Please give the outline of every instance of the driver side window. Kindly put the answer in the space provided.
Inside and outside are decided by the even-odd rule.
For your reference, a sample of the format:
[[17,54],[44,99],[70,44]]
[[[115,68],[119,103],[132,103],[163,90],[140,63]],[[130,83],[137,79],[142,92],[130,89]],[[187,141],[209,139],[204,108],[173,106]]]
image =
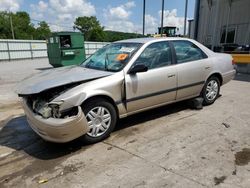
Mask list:
[[144,64],[148,69],[152,69],[161,67],[165,66],[170,65],[172,61],[171,50],[169,45],[168,42],[157,42],[152,44],[151,44],[147,47],[143,51],[135,62],[134,65],[139,64]]

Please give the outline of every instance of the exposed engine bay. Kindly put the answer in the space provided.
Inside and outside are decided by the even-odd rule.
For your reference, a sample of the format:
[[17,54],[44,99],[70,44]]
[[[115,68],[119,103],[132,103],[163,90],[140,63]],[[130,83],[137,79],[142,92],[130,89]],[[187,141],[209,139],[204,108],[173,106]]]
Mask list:
[[64,118],[77,114],[77,106],[74,110],[74,108],[69,110],[71,111],[60,112],[59,105],[59,104],[50,103],[50,102],[61,94],[74,87],[80,84],[78,83],[72,83],[74,84],[69,84],[46,90],[38,94],[27,95],[23,96],[26,100],[28,105],[30,108],[34,113],[39,115],[46,119],[51,117],[52,118]]

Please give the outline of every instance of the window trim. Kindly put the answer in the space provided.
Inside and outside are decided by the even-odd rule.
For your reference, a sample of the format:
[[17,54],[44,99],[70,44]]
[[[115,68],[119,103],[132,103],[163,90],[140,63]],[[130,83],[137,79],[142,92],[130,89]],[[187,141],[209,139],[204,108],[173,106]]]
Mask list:
[[[198,46],[192,42],[187,40],[172,40],[168,42],[170,43],[174,56],[174,60],[176,65],[181,64],[187,63],[195,61],[204,60],[202,59],[207,59],[208,57],[208,55]],[[174,46],[174,42],[184,42],[189,43],[195,46],[196,47],[202,52],[203,58],[201,59],[191,61],[181,62],[183,63],[178,63],[177,58],[177,54]]]

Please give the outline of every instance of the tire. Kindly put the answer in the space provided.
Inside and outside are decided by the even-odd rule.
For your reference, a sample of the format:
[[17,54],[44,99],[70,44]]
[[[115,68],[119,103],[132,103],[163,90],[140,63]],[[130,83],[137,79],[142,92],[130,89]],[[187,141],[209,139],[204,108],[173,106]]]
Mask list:
[[220,88],[220,82],[218,78],[214,76],[213,76],[209,78],[206,82],[203,88],[201,95],[203,98],[204,99],[203,102],[204,105],[208,105],[213,104],[218,97],[219,96]]
[[104,99],[100,98],[96,98],[96,99],[91,100],[86,103],[82,106],[83,110],[84,113],[88,122],[88,125],[90,128],[89,132],[85,134],[82,138],[85,143],[90,144],[96,143],[101,141],[108,137],[113,130],[116,124],[117,120],[117,113],[115,107],[110,103]]

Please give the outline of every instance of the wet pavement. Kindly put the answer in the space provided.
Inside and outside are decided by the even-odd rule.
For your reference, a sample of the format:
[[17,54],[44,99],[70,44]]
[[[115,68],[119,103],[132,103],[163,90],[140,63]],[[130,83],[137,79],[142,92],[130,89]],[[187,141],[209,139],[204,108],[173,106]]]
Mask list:
[[[102,142],[92,145],[85,145],[80,139],[64,144],[55,144],[44,141],[32,131],[27,122],[17,98],[14,93],[10,93],[10,98],[2,97],[0,101],[0,187],[133,187],[246,187],[250,187],[250,79],[250,75],[238,75],[236,79],[221,88],[221,95],[215,103],[200,110],[192,110],[186,101],[159,108],[135,115],[119,121],[118,125],[110,137]],[[30,68],[34,71],[23,72],[22,75],[28,74],[46,69],[49,65],[45,61]],[[2,89],[8,83],[7,75],[1,85]],[[19,80],[18,76],[14,79],[12,87]],[[14,92],[7,88],[6,92]],[[0,74],[2,65],[0,63]]]

